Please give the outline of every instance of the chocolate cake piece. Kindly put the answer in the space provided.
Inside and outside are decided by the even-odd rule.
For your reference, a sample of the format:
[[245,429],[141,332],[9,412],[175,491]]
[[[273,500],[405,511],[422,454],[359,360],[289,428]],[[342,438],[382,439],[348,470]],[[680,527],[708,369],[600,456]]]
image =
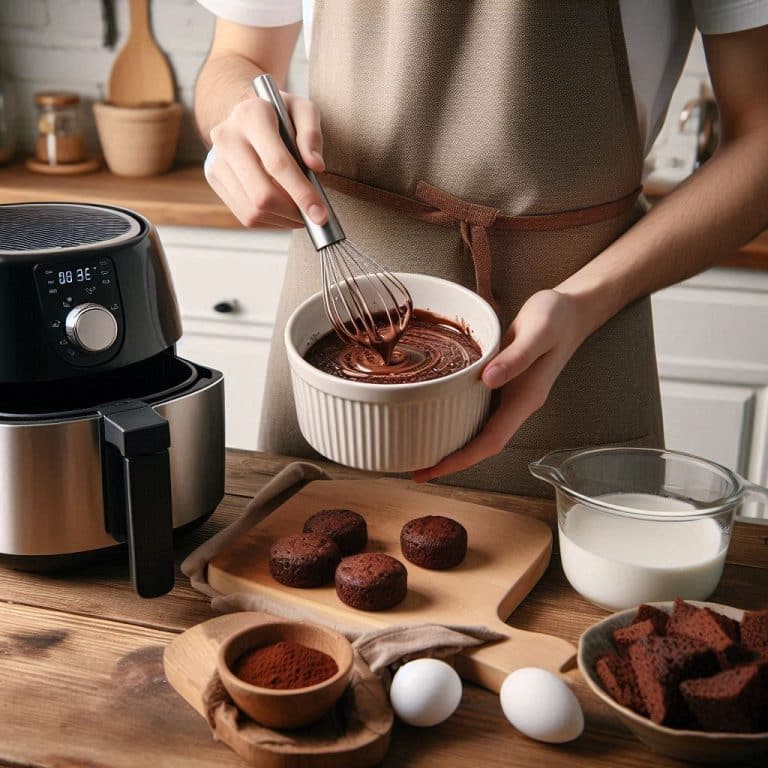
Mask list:
[[287,586],[303,588],[319,587],[333,580],[335,570],[341,559],[341,554],[338,547],[330,538],[317,534],[303,533],[281,538],[275,541],[270,550],[270,573],[275,580]]
[[689,637],[693,640],[698,640],[719,653],[731,652],[739,641],[739,623],[730,618],[707,608],[694,608],[692,612],[687,611],[676,618],[672,616],[667,627],[667,634],[682,637]]
[[676,634],[676,628],[682,623],[694,615],[700,609],[690,604],[680,598],[676,598],[671,612],[668,619],[666,630],[667,634]]
[[647,711],[638,689],[637,682],[632,666],[628,660],[616,654],[606,654],[599,658],[596,664],[596,672],[605,689],[618,704],[629,708],[641,715],[647,716]]
[[[768,648],[755,656],[751,659],[751,663],[755,665],[760,673],[766,687],[768,687]],[[768,712],[766,712],[766,717],[768,717]]]
[[463,526],[451,518],[431,515],[411,520],[401,530],[401,550],[405,558],[416,565],[429,569],[440,570],[455,567],[465,559],[467,548],[467,531]]
[[362,553],[344,558],[336,570],[335,577],[336,594],[342,602],[356,609],[370,611],[378,611],[390,608],[398,604],[405,598],[407,591],[407,570],[398,559],[382,553]]
[[655,626],[652,619],[647,619],[618,629],[613,632],[613,641],[618,651],[625,655],[630,645],[646,637],[654,636],[658,636]]
[[304,524],[303,533],[317,533],[331,538],[338,546],[343,556],[355,554],[365,548],[368,539],[367,526],[365,519],[358,513],[348,509],[324,509],[312,515]]
[[708,731],[743,732],[755,732],[761,728],[764,710],[768,703],[765,688],[756,665],[748,665],[724,671],[713,676],[700,679],[691,679],[681,683],[680,691],[689,709],[702,729]]
[[641,604],[638,608],[637,612],[631,624],[637,624],[649,620],[653,623],[656,633],[660,635],[665,635],[667,631],[667,626],[669,618],[669,614],[665,611],[649,604]]
[[761,610],[759,611],[745,611],[741,624],[741,641],[743,646],[749,650],[757,652],[768,651],[768,610]]
[[636,677],[641,697],[651,719],[657,723],[676,726],[685,725],[687,711],[679,690],[679,684],[684,680],[711,675],[718,671],[719,665],[715,652],[701,643],[688,637],[652,637],[645,638],[629,646],[629,659]]
[[758,654],[752,663],[757,667],[765,693],[764,705],[760,716],[758,719],[758,731],[768,731],[768,648]]

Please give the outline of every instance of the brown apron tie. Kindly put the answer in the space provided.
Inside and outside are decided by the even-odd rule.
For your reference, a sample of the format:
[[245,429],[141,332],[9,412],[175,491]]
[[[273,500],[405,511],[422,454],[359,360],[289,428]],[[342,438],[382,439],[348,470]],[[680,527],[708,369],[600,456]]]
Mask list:
[[491,249],[488,228],[493,226],[500,214],[499,209],[463,201],[447,192],[420,180],[416,186],[415,197],[420,201],[431,205],[449,216],[454,224],[458,223],[465,253],[471,257],[474,267],[477,293],[492,305],[494,309],[499,314],[499,307],[492,290],[491,269]]
[[462,200],[441,189],[419,180],[413,198],[372,186],[344,176],[327,172],[321,175],[322,182],[328,187],[361,200],[389,208],[419,220],[443,226],[458,226],[465,252],[471,257],[474,267],[477,293],[497,309],[491,286],[491,269],[492,257],[488,229],[513,231],[555,231],[588,225],[607,220],[628,212],[634,205],[641,191],[641,187],[618,199],[590,207],[552,213],[504,216],[498,209]]

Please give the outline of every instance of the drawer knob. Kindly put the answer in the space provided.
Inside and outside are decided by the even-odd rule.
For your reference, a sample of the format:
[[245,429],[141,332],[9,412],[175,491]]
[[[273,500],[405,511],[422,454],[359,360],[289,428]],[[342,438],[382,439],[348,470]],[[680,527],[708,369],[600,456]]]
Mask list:
[[217,313],[226,314],[235,313],[239,311],[240,305],[237,299],[231,299],[227,300],[222,300],[214,305],[214,309]]

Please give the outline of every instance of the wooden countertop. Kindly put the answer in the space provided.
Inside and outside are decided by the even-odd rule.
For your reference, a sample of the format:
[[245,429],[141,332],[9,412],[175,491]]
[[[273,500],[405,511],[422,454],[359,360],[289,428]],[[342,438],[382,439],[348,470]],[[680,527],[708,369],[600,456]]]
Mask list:
[[[134,209],[158,225],[171,225],[228,228],[238,229],[242,226],[209,187],[199,166],[181,167],[166,174],[146,179],[128,179],[114,176],[105,169],[94,173],[75,176],[55,176],[29,172],[22,163],[0,168],[0,203],[53,201],[78,202],[97,202]],[[738,252],[724,259],[721,265],[727,267],[768,270],[768,229]],[[650,198],[659,197],[668,192],[668,188],[657,185],[646,190]]]
[[145,179],[124,178],[115,176],[105,169],[93,173],[73,176],[48,175],[30,172],[21,163],[0,168],[0,203],[57,201],[62,202],[97,202],[133,209],[145,216],[156,225],[170,225],[233,228],[241,228],[240,224],[208,185],[199,166],[183,167],[162,175]]
[[[63,574],[28,574],[0,568],[0,765],[57,768],[80,766],[127,768],[139,765],[199,768],[244,765],[234,753],[211,738],[207,725],[166,683],[162,666],[162,650],[176,634],[213,616],[207,598],[192,590],[187,579],[177,573],[177,585],[171,594],[154,600],[142,600],[133,595],[123,563]],[[588,729],[580,739],[568,745],[550,746],[531,741],[518,734],[502,716],[497,696],[467,683],[459,710],[448,722],[429,730],[396,724],[386,766],[420,766],[437,768],[534,766],[553,768],[669,768],[688,765],[650,753],[615,721],[612,714],[578,680],[575,689],[585,708]],[[580,598],[566,583],[556,554],[543,578],[512,616],[514,626],[561,636],[575,643],[583,629],[606,614]],[[739,523],[736,528],[722,582],[712,599],[752,609],[768,607],[768,539],[766,527]],[[178,560],[241,514],[249,498],[290,460],[272,455],[228,451],[226,498],[200,530],[190,533],[178,550]],[[554,521],[552,502],[429,485],[415,487],[422,492],[451,495]],[[327,464],[334,476],[354,478],[361,473]]]

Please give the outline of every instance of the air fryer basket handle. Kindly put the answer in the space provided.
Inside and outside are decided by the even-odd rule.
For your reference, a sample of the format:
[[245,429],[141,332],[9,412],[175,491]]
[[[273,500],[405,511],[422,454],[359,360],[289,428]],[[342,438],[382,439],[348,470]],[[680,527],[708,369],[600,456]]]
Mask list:
[[117,541],[127,540],[131,578],[137,593],[142,597],[155,597],[168,593],[174,586],[173,533],[169,455],[170,435],[168,422],[144,402],[128,400],[101,407],[105,473],[105,493],[108,527]]

